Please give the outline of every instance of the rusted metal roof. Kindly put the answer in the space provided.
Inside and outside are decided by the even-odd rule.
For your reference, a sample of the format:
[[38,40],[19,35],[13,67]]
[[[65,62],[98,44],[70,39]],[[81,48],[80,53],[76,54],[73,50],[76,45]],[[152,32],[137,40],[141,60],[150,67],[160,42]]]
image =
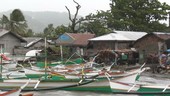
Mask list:
[[153,32],[154,35],[163,40],[165,40],[170,39],[170,33],[160,32]]
[[84,33],[67,33],[68,35],[74,38],[74,40],[73,45],[86,46],[88,43],[88,39],[90,39],[94,37],[95,35],[96,34]]
[[74,46],[87,46],[88,43],[88,39],[94,38],[95,36],[95,34],[87,33],[66,33],[62,35],[61,35],[56,42],[58,45]]

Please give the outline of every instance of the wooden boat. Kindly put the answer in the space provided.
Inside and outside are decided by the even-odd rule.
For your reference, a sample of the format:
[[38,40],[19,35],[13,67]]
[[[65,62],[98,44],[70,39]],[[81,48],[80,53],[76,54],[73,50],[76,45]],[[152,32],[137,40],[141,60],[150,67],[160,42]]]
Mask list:
[[[22,90],[25,91],[35,91],[50,90],[58,90],[56,89],[60,90],[58,89],[62,90],[60,89],[75,87],[84,85],[94,82],[94,78],[97,76],[93,76],[92,78],[91,76],[91,80],[84,80],[76,79],[72,80],[74,79],[55,80],[56,81],[52,80],[52,81],[49,79],[41,80],[41,81],[36,79],[32,80],[34,79],[30,80],[30,82],[27,86],[27,87]],[[9,80],[4,80],[0,82],[0,89],[3,90],[7,90],[15,88],[19,86],[20,86],[25,83],[28,79],[11,79]]]
[[[45,77],[37,79],[33,78],[30,81],[30,82],[25,89],[22,90],[29,91],[33,91],[50,90],[66,90],[83,91],[94,91],[107,92],[111,92],[110,86],[108,80],[105,78],[96,78],[101,75],[99,74],[93,74],[92,76],[75,79],[76,78],[69,79],[64,77],[60,78],[56,75],[51,75],[52,77],[45,78]],[[3,80],[1,83],[0,81],[0,88],[3,89],[10,89],[15,88],[19,86],[20,86],[25,83],[28,79],[11,79],[7,80]],[[111,78],[117,80],[120,78],[125,77],[131,75],[135,75],[135,76],[139,74],[139,72],[141,72],[140,68],[136,69],[134,69],[130,71],[129,71],[124,74],[111,75],[110,79]],[[59,78],[55,79],[55,76]]]
[[[54,90],[58,89],[69,90],[88,91],[90,91],[111,92],[109,84],[104,74],[107,71],[110,76],[115,79],[118,78],[125,77],[128,75],[132,74],[136,74],[137,75],[140,71],[141,73],[141,68],[134,69],[126,72],[117,72],[105,70],[95,70],[89,71],[89,73],[81,71],[77,71],[83,73],[81,74],[61,74],[57,72],[55,73],[52,72],[47,70],[40,70],[34,67],[33,67],[30,69],[23,68],[26,76],[28,77],[24,79],[10,79],[4,80],[1,82],[0,83],[0,88],[3,89],[10,89],[18,87],[25,83],[28,78],[32,78],[30,82],[24,90],[27,91],[33,91],[50,90]],[[72,76],[72,78],[68,78],[68,76]],[[32,69],[33,68],[35,69]]]
[[111,89],[114,94],[128,94],[143,95],[151,96],[156,95],[170,96],[170,88],[169,84],[165,85],[166,84],[154,84],[142,82],[133,81],[131,82],[132,81],[128,82],[123,82],[125,81],[121,79],[125,79],[129,80],[127,79],[131,77],[132,76],[127,76],[127,77],[117,80],[119,81],[115,80],[110,80],[109,78],[110,89],[111,87]]
[[138,75],[138,73],[131,74],[124,76],[114,79],[110,79],[110,75],[107,73],[105,74],[109,82],[111,90],[114,92],[121,91],[128,91],[126,92],[133,91],[137,91],[139,88],[139,86],[137,86],[134,84]]
[[19,89],[15,89],[13,90],[2,92],[0,92],[0,96],[33,96],[33,93],[28,92],[30,93],[21,93],[21,90]]
[[[170,87],[168,87],[165,85],[156,85],[158,84],[154,85],[156,84],[152,85],[153,84],[149,85],[151,84],[144,85],[140,84],[134,85],[132,84],[130,85],[126,83],[124,84],[127,85],[131,86],[127,88],[128,89],[122,88],[125,90],[116,90],[113,88],[112,87],[112,92],[115,94],[129,94],[140,95],[144,96],[142,95],[151,96],[155,95],[153,96],[157,95],[156,96],[158,95],[161,96],[159,95],[164,96],[170,96]],[[121,87],[125,87],[123,86],[118,86]],[[112,84],[111,86],[113,86]]]
[[7,91],[0,92],[0,96],[21,96],[19,95],[23,96],[21,93],[21,92],[28,84],[30,80],[28,81],[27,79],[27,82],[23,85],[19,86],[18,89],[15,89]]
[[[69,79],[72,78],[70,79],[77,78],[81,78],[82,76],[87,77],[99,74],[98,78],[97,76],[98,80],[100,78],[104,79],[103,78],[107,79],[106,78],[104,73],[106,72],[113,77],[126,76],[126,75],[135,73],[140,71],[142,69],[138,67],[140,66],[137,67],[139,68],[135,68],[131,70],[126,71],[122,70],[111,70],[112,65],[107,67],[102,67],[98,68],[94,67],[89,67],[88,64],[75,64],[73,65],[66,66],[64,65],[59,65],[53,68],[51,68],[51,72],[55,74],[56,72],[56,74],[60,74],[64,76]],[[146,64],[144,64],[140,67],[142,67]]]
[[7,71],[3,70],[2,75],[2,79],[13,79],[22,78],[26,78],[26,77],[25,73],[17,71],[18,70],[12,71],[5,70]]
[[20,89],[15,89],[17,90],[12,90],[5,92],[0,92],[0,96],[19,96],[21,91]]
[[18,63],[15,61],[8,61],[2,64],[4,68],[9,70],[14,69],[16,69],[16,67]]
[[32,93],[29,92],[25,92],[27,93],[21,93],[21,96],[32,96],[35,95],[31,92]]
[[158,95],[162,94],[164,96],[169,96],[170,94],[170,88],[169,84],[165,85],[166,84],[146,84],[144,85],[140,84],[140,88],[136,91],[142,94],[147,94],[145,93],[150,94],[160,94]]

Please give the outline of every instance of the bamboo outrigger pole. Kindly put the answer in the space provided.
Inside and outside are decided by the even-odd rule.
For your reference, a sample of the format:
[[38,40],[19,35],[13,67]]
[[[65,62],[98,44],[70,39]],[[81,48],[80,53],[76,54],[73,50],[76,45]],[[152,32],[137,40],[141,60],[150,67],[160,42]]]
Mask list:
[[[0,70],[1,70],[0,77],[0,82],[2,79],[2,54],[0,57],[0,63],[1,61],[0,65],[1,69]],[[2,53],[2,45],[1,47],[1,55]]]
[[45,38],[45,81],[47,78],[47,48],[46,50],[47,45],[46,42],[47,44],[46,40],[46,36]]

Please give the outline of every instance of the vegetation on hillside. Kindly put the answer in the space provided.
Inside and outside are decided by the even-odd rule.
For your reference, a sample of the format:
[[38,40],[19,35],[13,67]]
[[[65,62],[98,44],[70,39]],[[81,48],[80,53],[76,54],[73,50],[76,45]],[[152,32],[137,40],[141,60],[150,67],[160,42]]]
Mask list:
[[[75,14],[71,16],[71,12],[70,9],[66,6],[65,5],[67,12],[68,10],[68,17],[71,22],[71,23],[66,26],[62,25],[56,27],[55,28],[53,24],[50,24],[46,27],[42,33],[37,33],[35,34],[32,30],[28,28],[27,23],[24,16],[20,10],[18,9],[13,10],[9,18],[7,16],[3,15],[0,19],[0,27],[6,29],[11,30],[25,37],[28,36],[38,36],[50,38],[56,38],[60,35],[66,32],[75,32],[73,33],[82,32],[90,32],[96,34],[96,36],[98,36],[112,32],[112,30],[136,31],[155,32],[159,31],[160,32],[170,32],[170,28],[165,23],[161,23],[160,21],[167,20],[170,8],[170,6],[169,5],[165,3],[161,3],[157,0],[110,0],[110,4],[107,6],[110,6],[110,9],[106,11],[101,10],[96,12],[96,14],[94,14],[90,13],[90,14],[84,17],[80,18],[77,17],[79,10],[80,12],[81,5],[77,2],[74,0],[72,1],[78,5],[74,7],[77,9]],[[75,17],[70,17],[73,16]]]

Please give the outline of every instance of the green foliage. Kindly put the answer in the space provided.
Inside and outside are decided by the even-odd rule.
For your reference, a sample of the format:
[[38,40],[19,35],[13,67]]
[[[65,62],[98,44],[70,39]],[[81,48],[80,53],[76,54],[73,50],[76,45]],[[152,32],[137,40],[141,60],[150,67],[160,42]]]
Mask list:
[[[44,29],[43,33],[45,34],[41,34],[41,36],[51,38],[56,38],[62,34],[66,32],[71,32],[71,30],[69,26],[67,27],[63,25],[57,26],[56,28],[52,25],[54,24],[50,24]],[[40,34],[36,34],[39,35],[40,37]]]
[[81,26],[81,28],[85,31],[86,31],[96,34],[96,36],[98,36],[111,32],[111,30],[107,27],[107,23],[106,18],[107,14],[104,14],[107,12],[101,11],[102,12],[97,11],[99,12],[95,15],[96,14],[90,14],[86,16],[84,20],[86,20],[86,22],[83,22]]
[[70,28],[63,25],[59,26],[58,25],[55,29],[56,37],[66,32],[71,32],[71,29]]
[[15,9],[15,11],[14,9],[10,15],[10,19],[11,21],[20,22],[26,21],[25,18],[23,14],[19,9]]
[[165,3],[161,4],[158,0],[111,0],[112,2],[111,4],[110,2],[111,12],[111,21],[107,24],[109,24],[108,26],[113,29],[119,30],[123,30],[140,31],[152,32],[155,31],[165,31],[166,27],[167,28],[165,24],[162,24],[158,21],[162,20],[166,20],[167,18],[168,12],[166,11],[170,9],[170,6]]
[[55,36],[55,29],[53,25],[54,24],[50,24],[44,29],[43,33],[44,31],[44,37],[50,38],[54,38]]
[[34,35],[34,31],[33,33],[32,29],[28,29],[27,35],[25,36],[30,37]]
[[11,32],[14,32],[22,36],[26,37],[27,35],[31,35],[29,34],[28,33],[28,28],[27,30],[28,26],[26,22],[25,18],[21,11],[19,9],[15,9],[15,11],[14,9],[10,15],[10,18],[6,17],[8,16],[3,15],[1,19],[1,28],[8,30],[11,30]]
[[10,15],[10,23],[9,21],[10,25],[10,28],[12,32],[16,32],[18,34],[22,36],[26,36],[27,34],[27,27],[28,27],[24,16],[22,12],[18,9],[15,9],[15,11],[14,9]]
[[37,37],[44,37],[44,33],[34,33],[33,37],[34,36]]
[[160,23],[160,21],[165,20],[167,20],[167,17],[169,13],[168,10],[170,10],[170,6],[165,3],[162,3],[162,4],[157,0],[111,0],[110,7],[112,9],[105,11],[97,11],[97,14],[90,14],[85,17],[86,22],[83,22],[81,28],[87,31],[95,33],[96,35],[97,36],[105,34],[109,32],[111,32],[111,30],[133,31],[140,31],[151,32],[155,32],[160,31],[158,32],[166,31],[170,31],[166,24],[164,23]]
[[8,23],[9,21],[8,17],[4,15],[3,15],[1,19],[1,28],[4,29],[2,28],[7,29],[11,28],[10,27],[10,24]]

